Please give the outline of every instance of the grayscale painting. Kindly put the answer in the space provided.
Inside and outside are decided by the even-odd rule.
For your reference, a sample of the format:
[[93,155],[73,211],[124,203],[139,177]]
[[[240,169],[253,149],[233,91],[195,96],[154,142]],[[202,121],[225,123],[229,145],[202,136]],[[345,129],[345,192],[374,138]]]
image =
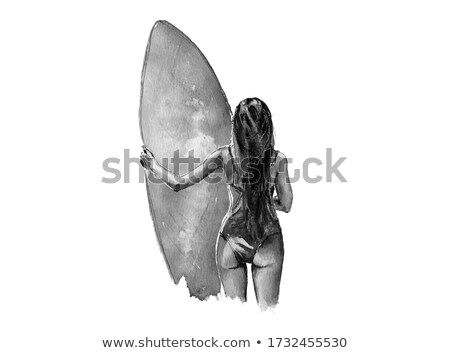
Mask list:
[[282,233],[276,211],[289,212],[293,198],[287,170],[287,158],[275,146],[272,118],[268,105],[258,98],[248,98],[241,101],[232,113],[224,93],[209,63],[193,42],[179,30],[166,21],[158,21],[152,29],[146,50],[141,82],[140,121],[141,135],[144,145],[140,161],[146,172],[146,185],[151,214],[156,234],[170,274],[176,284],[184,277],[191,295],[202,300],[220,293],[222,288],[225,296],[246,301],[249,266],[258,304],[263,309],[275,306],[278,302],[284,253]]

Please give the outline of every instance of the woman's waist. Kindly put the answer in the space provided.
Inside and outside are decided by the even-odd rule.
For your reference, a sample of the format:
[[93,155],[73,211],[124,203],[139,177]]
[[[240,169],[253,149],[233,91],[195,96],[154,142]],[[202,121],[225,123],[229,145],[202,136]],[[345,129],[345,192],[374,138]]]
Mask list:
[[280,224],[278,218],[270,213],[263,215],[259,214],[259,215],[249,213],[245,214],[242,209],[238,209],[233,212],[232,210],[225,218],[223,224],[223,229],[226,230],[239,229],[247,232],[252,230],[258,232],[263,232],[263,233],[279,231],[281,229]]
[[254,219],[258,219],[262,221],[267,220],[267,221],[272,219],[278,221],[278,219],[275,208],[273,202],[266,202],[259,206],[261,207],[251,207],[241,199],[242,200],[236,200],[231,206],[228,213],[229,217],[249,219],[248,218]]

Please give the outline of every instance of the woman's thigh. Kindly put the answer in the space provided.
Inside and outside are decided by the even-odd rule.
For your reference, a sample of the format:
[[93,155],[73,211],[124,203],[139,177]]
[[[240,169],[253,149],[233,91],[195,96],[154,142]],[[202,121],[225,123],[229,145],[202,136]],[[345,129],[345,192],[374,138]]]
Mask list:
[[219,237],[217,249],[217,263],[220,279],[226,295],[232,298],[239,298],[244,301],[246,300],[247,280],[247,268],[245,264],[238,261],[231,247],[226,240],[221,237]]
[[269,237],[261,246],[257,251],[254,258],[252,266],[252,274],[256,297],[259,304],[262,309],[275,306],[278,302],[279,293],[284,255],[284,248],[281,234]]

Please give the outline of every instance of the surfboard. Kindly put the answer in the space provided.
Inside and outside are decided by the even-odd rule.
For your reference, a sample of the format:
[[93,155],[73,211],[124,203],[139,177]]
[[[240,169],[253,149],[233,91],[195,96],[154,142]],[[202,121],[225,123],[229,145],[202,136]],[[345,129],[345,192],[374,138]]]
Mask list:
[[[188,37],[167,21],[158,21],[152,29],[146,50],[141,81],[141,95],[139,112],[141,136],[145,146],[153,152],[158,162],[173,172],[183,174],[195,166],[217,148],[230,143],[231,125],[231,111],[225,95],[215,74],[204,55]],[[227,212],[229,204],[225,182],[213,183],[204,180],[198,184],[176,193],[165,185],[154,180],[146,180],[147,194],[156,235],[170,274],[176,284],[184,277],[191,296],[203,299],[220,292],[220,283],[215,258],[215,249],[222,220]]]

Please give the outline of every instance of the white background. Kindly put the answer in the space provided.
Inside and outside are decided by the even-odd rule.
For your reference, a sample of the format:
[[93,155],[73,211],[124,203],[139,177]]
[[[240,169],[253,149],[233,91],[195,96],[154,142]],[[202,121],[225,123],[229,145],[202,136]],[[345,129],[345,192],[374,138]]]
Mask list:
[[[188,1],[53,1],[1,2],[0,15],[1,155],[0,352],[105,352],[101,339],[180,338],[250,338],[253,351],[263,351],[269,337],[347,337],[348,348],[322,350],[349,352],[450,352],[449,263],[449,178],[450,11],[446,1],[240,1],[236,2]],[[286,252],[279,307],[273,312],[261,313],[256,306],[251,285],[248,304],[213,299],[203,303],[188,296],[185,284],[172,285],[154,235],[144,185],[137,182],[137,165],[132,165],[132,183],[102,184],[104,158],[122,158],[126,147],[137,157],[141,146],[138,118],[141,67],[149,32],[157,19],[166,19],[186,33],[201,49],[212,64],[233,108],[244,97],[258,96],[267,102],[273,114],[278,148],[294,160],[290,168],[300,168],[305,157],[325,158],[325,148],[331,147],[335,157],[348,157],[340,169],[349,182],[308,184],[304,180],[294,184],[294,205],[290,214],[280,216],[284,233]]]

